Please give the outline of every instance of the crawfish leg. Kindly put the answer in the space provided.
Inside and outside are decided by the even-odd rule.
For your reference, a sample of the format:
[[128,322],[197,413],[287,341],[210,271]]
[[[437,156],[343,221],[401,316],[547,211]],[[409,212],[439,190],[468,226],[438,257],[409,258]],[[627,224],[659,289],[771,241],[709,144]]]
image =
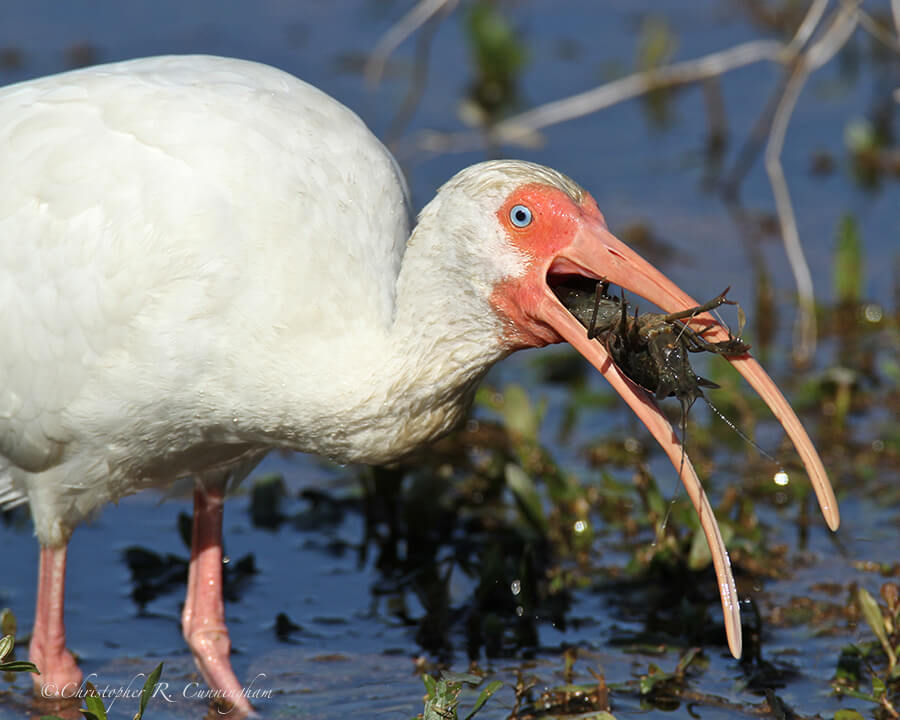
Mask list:
[[724,341],[712,342],[705,340],[701,335],[707,330],[696,331],[684,324],[679,331],[679,337],[683,337],[685,345],[690,352],[709,352],[722,355],[740,355],[745,353],[750,349],[750,345],[737,338],[730,337],[729,340]]
[[698,314],[712,310],[724,304],[734,305],[737,303],[729,300],[725,297],[730,290],[730,285],[721,294],[704,304],[666,315],[663,321],[670,322],[687,318],[692,318]]
[[[609,286],[609,282],[601,279],[597,284],[595,288],[595,295],[591,317],[587,327],[587,335],[589,339],[594,339],[603,334],[611,330],[616,321],[610,321],[608,316],[610,312],[606,306],[608,303],[615,303],[614,299],[609,297],[607,293]],[[602,314],[600,312],[601,305],[604,305],[604,310]]]
[[608,289],[609,283],[601,279],[597,284],[595,288],[595,299],[590,322],[587,331],[588,338],[593,339],[600,333],[597,327],[597,317],[600,304]]

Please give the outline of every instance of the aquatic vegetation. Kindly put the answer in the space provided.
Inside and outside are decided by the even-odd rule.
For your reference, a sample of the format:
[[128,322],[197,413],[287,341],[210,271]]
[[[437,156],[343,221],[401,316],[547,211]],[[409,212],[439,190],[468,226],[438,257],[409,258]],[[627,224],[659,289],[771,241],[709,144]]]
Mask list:
[[8,660],[6,659],[12,652],[15,645],[15,638],[13,634],[7,634],[0,637],[0,673],[11,673],[26,672],[40,674],[37,668],[32,662],[17,660]]
[[[460,693],[465,685],[477,687],[482,684],[483,678],[473,674],[451,673],[444,672],[437,680],[427,673],[422,675],[426,690],[424,714],[419,716],[423,720],[456,720],[459,716]],[[502,686],[502,682],[495,680],[488,683],[480,692],[469,712],[464,716],[464,720],[469,720],[474,717],[496,691]]]

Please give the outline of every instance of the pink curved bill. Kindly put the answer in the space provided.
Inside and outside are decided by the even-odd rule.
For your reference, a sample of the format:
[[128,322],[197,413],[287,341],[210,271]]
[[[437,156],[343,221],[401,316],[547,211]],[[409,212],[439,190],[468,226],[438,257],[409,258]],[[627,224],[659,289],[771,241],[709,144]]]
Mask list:
[[[647,427],[674,465],[699,517],[700,524],[709,545],[719,588],[729,648],[735,657],[740,657],[742,649],[739,603],[728,554],[708,499],[689,458],[683,455],[681,442],[668,421],[649,394],[621,373],[601,343],[588,339],[585,328],[562,305],[548,285],[536,308],[535,315],[555,330],[560,337],[574,346],[610,383]],[[587,212],[572,242],[560,251],[547,269],[548,275],[573,275],[606,280],[653,303],[666,312],[675,312],[693,307],[699,304],[658,270],[610,233],[600,214]],[[748,355],[727,358],[763,399],[784,428],[794,444],[808,473],[827,524],[834,531],[839,525],[838,506],[822,462],[802,424],[772,380],[752,357]],[[715,341],[728,339],[728,332],[707,313],[691,320],[709,329],[705,337]]]

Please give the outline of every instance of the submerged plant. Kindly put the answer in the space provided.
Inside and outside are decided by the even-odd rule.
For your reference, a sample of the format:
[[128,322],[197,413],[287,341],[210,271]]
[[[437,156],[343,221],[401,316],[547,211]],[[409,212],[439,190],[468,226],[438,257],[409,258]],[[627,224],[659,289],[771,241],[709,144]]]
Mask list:
[[[832,687],[836,694],[867,701],[876,704],[894,718],[900,717],[897,707],[900,702],[900,635],[900,587],[894,583],[886,583],[881,586],[880,594],[885,604],[881,606],[865,588],[858,588],[855,599],[860,613],[876,637],[877,641],[844,647],[840,656]],[[871,685],[871,690],[861,690],[866,673]],[[883,663],[879,655],[886,659],[886,663],[880,671],[876,668]],[[851,715],[846,715],[843,720],[851,720]]]
[[0,640],[0,672],[8,672],[12,673],[21,672],[28,672],[40,674],[38,668],[30,661],[4,660],[12,651],[15,644],[15,640],[13,635],[4,635]]
[[[483,678],[474,674],[452,673],[444,672],[438,680],[426,673],[422,676],[426,691],[424,713],[418,717],[424,720],[457,720],[459,716],[460,693],[465,685],[478,686],[483,682]],[[504,684],[500,680],[494,680],[487,684],[482,690],[470,711],[464,716],[464,720],[469,720],[474,717],[496,691]]]

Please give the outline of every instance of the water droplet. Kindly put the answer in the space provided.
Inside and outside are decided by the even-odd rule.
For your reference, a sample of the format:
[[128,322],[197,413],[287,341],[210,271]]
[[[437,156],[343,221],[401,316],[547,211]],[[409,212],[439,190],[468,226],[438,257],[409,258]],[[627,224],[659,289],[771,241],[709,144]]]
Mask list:
[[773,478],[776,485],[781,486],[785,486],[789,484],[789,478],[787,473],[783,470],[775,473],[774,478]]
[[226,555],[224,555],[222,559],[222,565],[226,565],[230,563],[230,556]]
[[518,595],[521,591],[521,584],[520,580],[516,579],[511,584],[510,588],[513,595]]
[[524,609],[521,605],[516,607],[516,612],[517,616],[522,617],[524,613]]
[[587,528],[587,524],[584,520],[579,520],[574,523],[574,531],[579,534],[583,533]]
[[881,321],[883,317],[883,310],[878,304],[867,304],[864,309],[864,316],[867,321],[871,323],[877,323]]

